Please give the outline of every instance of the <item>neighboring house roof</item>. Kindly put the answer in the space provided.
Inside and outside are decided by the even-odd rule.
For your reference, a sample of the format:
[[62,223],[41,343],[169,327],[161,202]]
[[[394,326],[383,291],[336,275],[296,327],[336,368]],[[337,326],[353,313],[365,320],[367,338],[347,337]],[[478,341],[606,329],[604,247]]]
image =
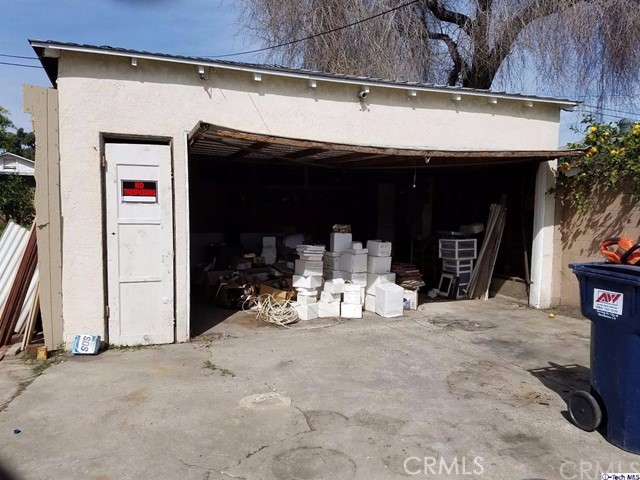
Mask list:
[[343,74],[320,72],[311,70],[271,65],[247,63],[191,56],[174,55],[106,46],[100,46],[52,41],[29,40],[54,86],[56,82],[58,73],[58,60],[55,55],[49,54],[46,49],[70,51],[154,60],[233,70],[247,71],[256,73],[301,78],[313,80],[355,84],[365,86],[377,86],[391,88],[399,88],[410,90],[453,93],[458,92],[475,96],[516,99],[534,102],[556,104],[559,108],[572,109],[581,102],[561,98],[537,96],[468,88],[437,85],[428,83],[409,82]]
[[0,175],[8,175],[15,174],[29,176],[34,176],[35,163],[34,161],[12,153],[6,152],[0,154]]

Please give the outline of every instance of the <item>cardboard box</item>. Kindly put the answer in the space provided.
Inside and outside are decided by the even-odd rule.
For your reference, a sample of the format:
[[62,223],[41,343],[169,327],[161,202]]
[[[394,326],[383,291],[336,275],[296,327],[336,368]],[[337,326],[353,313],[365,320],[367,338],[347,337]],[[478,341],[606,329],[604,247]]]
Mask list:
[[306,321],[318,318],[319,314],[319,304],[317,303],[304,305],[297,303],[293,305],[302,321]]
[[362,273],[367,271],[367,254],[354,254],[346,252],[341,255],[340,260],[340,269],[345,272],[354,273]]
[[345,273],[345,281],[348,281],[355,284],[363,286],[366,286],[367,282],[367,273],[362,272],[358,273],[352,273],[349,272]]
[[360,290],[356,291],[358,292],[345,292],[343,295],[343,303],[346,304],[350,304],[361,305],[362,303],[362,298]]
[[404,310],[417,310],[418,304],[418,292],[413,290],[408,290],[404,290],[403,302]]
[[369,255],[373,256],[382,257],[386,257],[391,256],[392,250],[392,246],[391,242],[385,242],[381,240],[369,240],[367,243],[367,247],[369,251]]
[[321,302],[317,305],[319,305],[319,318],[340,317],[341,309],[341,302],[335,302],[329,303]]
[[365,299],[365,303],[364,305],[365,311],[372,312],[370,313],[375,313],[376,311],[376,297],[373,295],[366,295]]
[[367,273],[382,274],[390,273],[391,266],[391,262],[392,258],[389,256],[385,257],[375,256],[368,256],[367,267]]
[[295,274],[305,276],[323,276],[323,261],[317,261],[305,260],[295,259]]
[[366,294],[376,296],[376,289],[377,285],[384,283],[395,283],[396,279],[396,274],[394,273],[380,274],[368,273],[367,276]]
[[328,291],[322,291],[320,295],[320,301],[324,303],[331,303],[340,302],[341,300],[341,294],[337,293],[336,294],[327,292]]
[[296,292],[291,289],[287,290],[277,287],[273,286],[274,281],[273,281],[260,284],[259,291],[260,295],[272,295],[275,299],[280,300],[291,300],[296,298]]
[[324,287],[324,291],[333,294],[340,294],[344,293],[344,289],[345,283],[343,279],[334,279],[325,282]]
[[403,315],[404,309],[404,289],[396,284],[389,283],[378,284],[376,288],[376,313],[386,318],[398,317]]
[[362,318],[362,305],[358,304],[353,304],[341,303],[341,317],[346,318],[350,318],[357,319]]
[[311,290],[318,289],[322,287],[323,280],[321,276],[311,276],[293,275],[293,281],[292,286],[295,288],[305,288]]
[[330,234],[330,250],[333,252],[341,253],[345,251],[351,247],[352,239],[352,233],[339,233],[335,232]]

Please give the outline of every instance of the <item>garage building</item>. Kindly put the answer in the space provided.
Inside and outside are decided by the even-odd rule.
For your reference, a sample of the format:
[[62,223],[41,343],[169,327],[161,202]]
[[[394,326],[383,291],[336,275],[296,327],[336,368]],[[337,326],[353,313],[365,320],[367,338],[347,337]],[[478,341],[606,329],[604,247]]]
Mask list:
[[558,151],[560,111],[577,105],[573,101],[376,79],[95,46],[33,40],[32,44],[54,88],[24,86],[25,110],[32,113],[37,137],[36,198],[43,323],[47,345],[69,344],[77,333],[100,335],[113,344],[186,342],[190,337],[194,273],[207,259],[207,246],[229,235],[244,239],[248,249],[260,237],[293,227],[326,244],[333,223],[351,223],[356,239],[383,238],[394,242],[394,258],[419,264],[429,280],[438,275],[430,241],[438,230],[455,230],[462,224],[486,221],[490,204],[507,195],[509,216],[495,278],[503,283],[530,276],[529,302],[541,309],[558,302],[555,199],[545,193],[553,184],[556,159],[571,153]]

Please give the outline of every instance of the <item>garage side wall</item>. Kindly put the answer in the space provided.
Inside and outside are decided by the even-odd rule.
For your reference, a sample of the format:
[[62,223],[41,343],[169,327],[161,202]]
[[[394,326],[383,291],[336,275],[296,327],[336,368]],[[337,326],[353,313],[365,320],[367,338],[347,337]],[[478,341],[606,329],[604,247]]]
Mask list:
[[557,199],[557,209],[560,219],[559,227],[562,258],[560,273],[561,297],[561,305],[576,307],[580,305],[578,281],[572,270],[567,266],[571,263],[592,262],[604,261],[603,257],[599,252],[599,246],[602,241],[611,237],[624,235],[634,239],[640,239],[640,204],[627,195],[600,194],[594,202],[594,208],[588,212],[583,213]]
[[372,88],[366,104],[357,100],[358,86],[321,82],[312,90],[304,80],[263,75],[261,82],[255,82],[251,73],[208,69],[202,81],[195,66],[138,59],[137,67],[131,66],[129,58],[68,52],[63,51],[59,63],[60,137],[60,183],[64,238],[63,251],[65,261],[63,275],[65,339],[68,343],[76,333],[104,334],[104,271],[102,245],[100,138],[104,134],[159,136],[173,138],[176,253],[176,305],[177,341],[188,340],[188,207],[185,132],[189,131],[200,121],[258,133],[322,141],[368,145],[438,149],[522,150],[555,149],[558,143],[558,106],[536,103],[532,109],[519,100],[500,100],[497,105],[490,105],[485,97],[463,96],[462,102],[454,102],[449,94],[419,92],[417,98],[410,98],[404,90]]

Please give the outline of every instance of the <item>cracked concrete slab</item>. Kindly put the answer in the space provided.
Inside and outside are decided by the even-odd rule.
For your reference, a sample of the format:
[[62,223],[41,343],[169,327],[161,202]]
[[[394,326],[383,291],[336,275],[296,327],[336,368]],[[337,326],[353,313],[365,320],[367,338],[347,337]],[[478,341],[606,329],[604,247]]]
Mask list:
[[233,316],[204,335],[210,342],[108,352],[92,358],[74,358],[49,368],[0,414],[0,465],[15,470],[15,480],[59,478],[72,479],[210,479],[237,478],[249,480],[389,479],[425,476],[419,459],[438,458],[452,471],[432,478],[555,479],[565,474],[580,479],[595,478],[596,471],[578,476],[579,462],[608,465],[613,461],[640,468],[640,458],[611,446],[597,433],[583,433],[565,419],[567,393],[588,381],[589,323],[585,320],[559,316],[550,320],[546,314],[500,300],[485,302],[432,303],[400,319],[389,320],[371,315],[359,320],[314,325],[307,321],[301,328],[251,327],[250,318],[243,313],[237,325]]

